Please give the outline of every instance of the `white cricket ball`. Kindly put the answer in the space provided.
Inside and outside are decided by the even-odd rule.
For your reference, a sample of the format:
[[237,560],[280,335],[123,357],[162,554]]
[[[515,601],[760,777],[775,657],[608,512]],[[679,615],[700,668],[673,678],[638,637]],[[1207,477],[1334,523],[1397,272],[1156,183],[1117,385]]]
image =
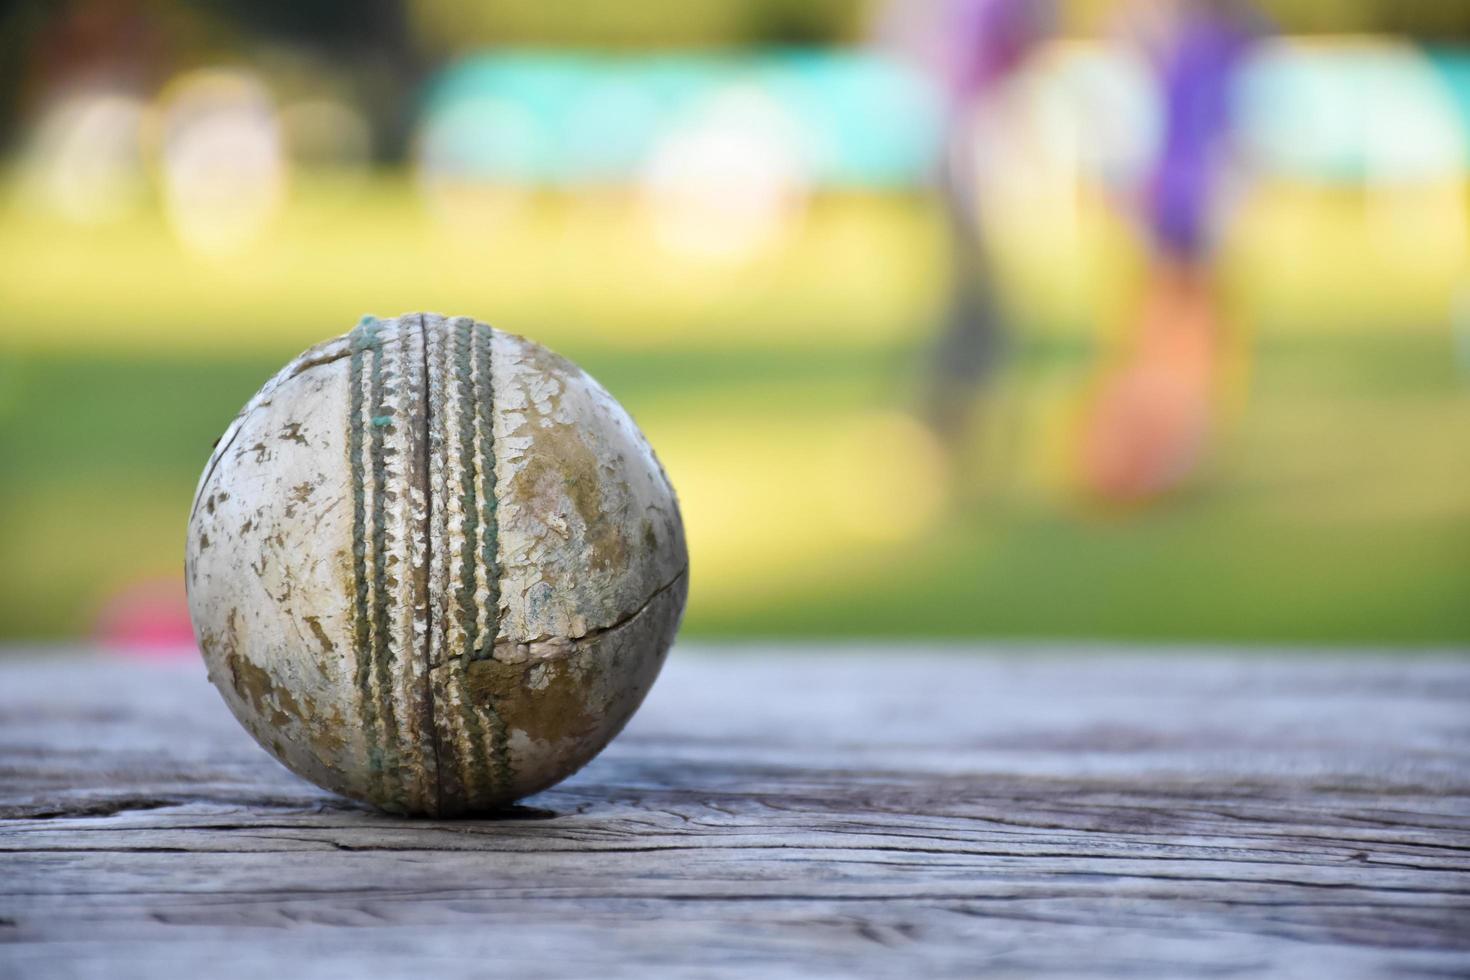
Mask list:
[[544,347],[470,319],[424,314],[364,320],[350,333],[307,350],[266,383],[223,434],[199,482],[189,523],[186,568],[191,617],[211,678],[240,722],[288,768],[326,788],[399,813],[451,815],[490,810],[550,786],[583,766],[623,727],[652,685],[678,628],[687,594],[688,555],[675,493],[649,445],[623,408],[584,371]]

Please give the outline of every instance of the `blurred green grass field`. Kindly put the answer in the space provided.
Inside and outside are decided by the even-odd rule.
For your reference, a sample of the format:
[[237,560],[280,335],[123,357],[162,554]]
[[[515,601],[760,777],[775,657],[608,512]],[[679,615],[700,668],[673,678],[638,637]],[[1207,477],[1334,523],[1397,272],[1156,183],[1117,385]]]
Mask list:
[[[1354,202],[1297,191],[1259,212],[1232,260],[1252,354],[1209,469],[1196,487],[1147,511],[1103,514],[1077,501],[1061,474],[1069,427],[1127,295],[1128,234],[1095,216],[1080,242],[1017,241],[1013,275],[1024,284],[1011,367],[998,397],[1009,449],[987,452],[982,481],[948,495],[953,470],[912,417],[942,284],[941,237],[931,206],[915,197],[819,199],[801,227],[769,254],[734,268],[691,264],[662,255],[619,201],[536,201],[502,226],[444,228],[425,214],[408,182],[382,178],[300,192],[275,232],[250,253],[225,262],[187,255],[152,210],[106,228],[73,228],[13,205],[0,225],[0,288],[8,320],[0,339],[0,637],[85,634],[105,597],[140,577],[179,575],[188,501],[212,442],[257,386],[302,347],[349,328],[361,314],[427,309],[470,314],[543,341],[581,363],[628,406],[657,448],[680,492],[690,530],[693,570],[687,636],[984,636],[1386,644],[1458,644],[1470,639],[1470,389],[1457,363],[1449,316],[1460,258],[1425,263],[1373,252]],[[1304,234],[1315,248],[1285,273],[1282,264]]]

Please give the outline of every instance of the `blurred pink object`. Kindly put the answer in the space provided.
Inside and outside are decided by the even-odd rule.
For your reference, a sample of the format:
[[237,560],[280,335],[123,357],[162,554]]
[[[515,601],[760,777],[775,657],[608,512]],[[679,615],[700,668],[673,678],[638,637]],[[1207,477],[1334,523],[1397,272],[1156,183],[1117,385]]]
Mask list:
[[107,651],[126,656],[153,658],[173,658],[197,655],[182,578],[157,578],[133,582],[112,594],[104,603],[96,620],[93,635],[97,643]]

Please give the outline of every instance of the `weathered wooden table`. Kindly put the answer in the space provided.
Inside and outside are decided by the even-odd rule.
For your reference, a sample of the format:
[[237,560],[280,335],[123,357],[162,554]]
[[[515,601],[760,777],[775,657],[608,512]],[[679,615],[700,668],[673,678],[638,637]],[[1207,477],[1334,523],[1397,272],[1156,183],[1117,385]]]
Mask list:
[[330,797],[291,776],[248,739],[196,667],[7,656],[0,669],[0,976],[229,977],[792,975],[970,976],[1255,974],[1327,977],[1470,973],[1470,660],[1440,657],[1031,651],[931,651],[878,647],[866,650],[678,651],[631,728],[583,773],[504,819],[441,823],[383,817]]

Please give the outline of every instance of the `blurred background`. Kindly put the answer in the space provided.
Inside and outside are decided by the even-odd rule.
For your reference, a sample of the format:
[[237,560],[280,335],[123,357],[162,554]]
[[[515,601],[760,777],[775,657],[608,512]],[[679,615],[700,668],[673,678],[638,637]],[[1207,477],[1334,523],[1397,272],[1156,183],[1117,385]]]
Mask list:
[[1288,0],[1267,4],[1001,0],[542,0],[298,2],[291,0],[7,0],[0,16],[0,641],[94,638],[119,649],[153,650],[189,640],[180,566],[189,499],[214,440],[257,386],[302,348],[351,328],[361,315],[426,310],[471,315],[541,341],[582,364],[629,408],[656,447],[682,498],[694,567],[685,637],[1017,637],[1210,642],[1442,645],[1470,641],[1470,5],[1424,0]]

